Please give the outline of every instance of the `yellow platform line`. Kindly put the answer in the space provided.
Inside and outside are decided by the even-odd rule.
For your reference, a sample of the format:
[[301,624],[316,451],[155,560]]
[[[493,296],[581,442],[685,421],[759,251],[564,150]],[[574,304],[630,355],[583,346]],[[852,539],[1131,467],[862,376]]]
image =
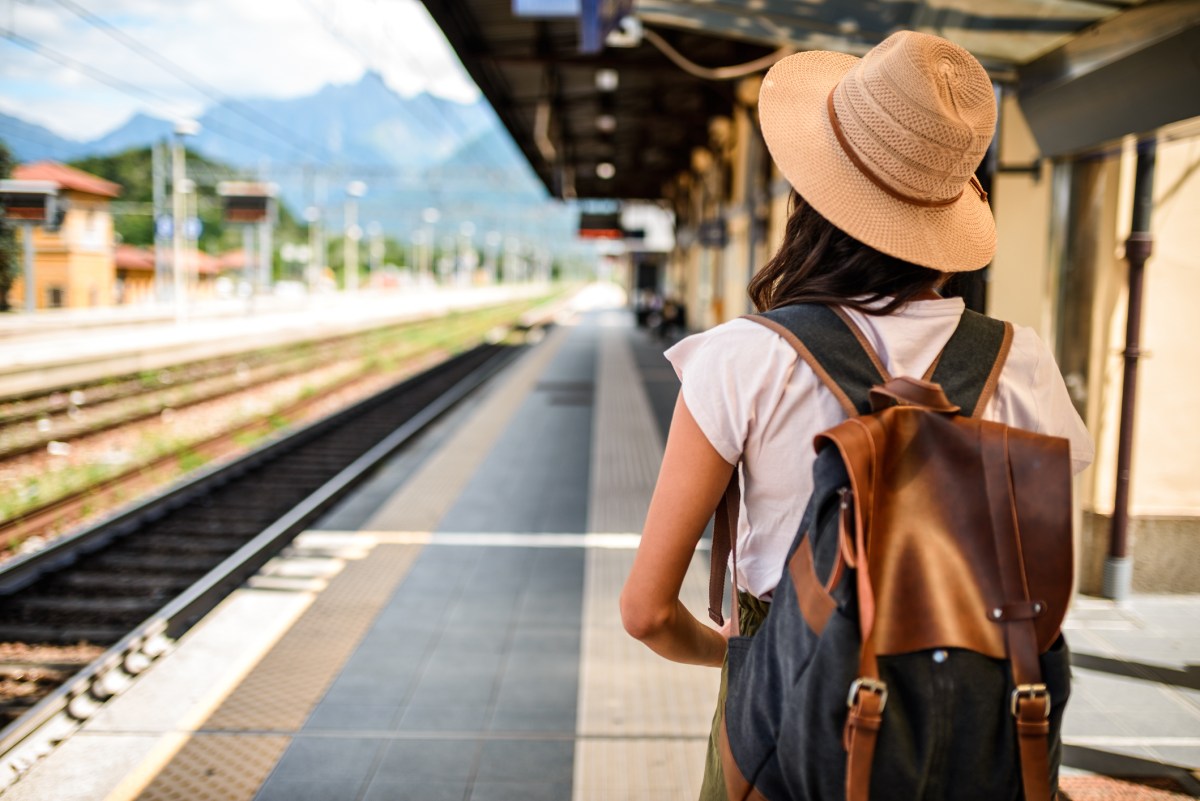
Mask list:
[[524,356],[504,378],[503,383],[490,393],[474,413],[398,492],[380,507],[363,528],[374,531],[433,531],[454,503],[534,387],[552,358],[557,354],[568,334],[565,328],[554,329],[540,345]]
[[214,711],[187,729],[169,734],[147,759],[107,796],[107,801],[162,801],[208,797],[232,801],[250,801],[373,622],[375,618],[401,581],[420,551],[420,546],[380,545],[367,558],[355,560],[345,567]]

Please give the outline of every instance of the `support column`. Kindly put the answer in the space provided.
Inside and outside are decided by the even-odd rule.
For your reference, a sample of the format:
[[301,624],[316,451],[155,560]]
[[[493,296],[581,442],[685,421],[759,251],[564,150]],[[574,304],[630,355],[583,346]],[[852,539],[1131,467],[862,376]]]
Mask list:
[[1153,208],[1153,176],[1156,160],[1156,141],[1139,142],[1135,180],[1131,232],[1126,244],[1126,257],[1129,263],[1129,285],[1126,341],[1117,462],[1117,473],[1109,553],[1105,563],[1102,584],[1102,595],[1120,602],[1128,597],[1132,582],[1132,560],[1129,553],[1128,532],[1128,513],[1130,493],[1138,361],[1141,355],[1140,338],[1145,264],[1151,253],[1153,240],[1150,231],[1150,221]]

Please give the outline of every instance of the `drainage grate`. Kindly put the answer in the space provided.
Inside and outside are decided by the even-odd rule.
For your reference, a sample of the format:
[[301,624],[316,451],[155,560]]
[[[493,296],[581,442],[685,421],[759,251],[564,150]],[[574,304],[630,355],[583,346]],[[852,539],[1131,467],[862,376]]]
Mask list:
[[553,406],[589,406],[593,404],[595,388],[594,382],[547,381],[538,383],[535,387],[535,391],[548,395],[547,402]]

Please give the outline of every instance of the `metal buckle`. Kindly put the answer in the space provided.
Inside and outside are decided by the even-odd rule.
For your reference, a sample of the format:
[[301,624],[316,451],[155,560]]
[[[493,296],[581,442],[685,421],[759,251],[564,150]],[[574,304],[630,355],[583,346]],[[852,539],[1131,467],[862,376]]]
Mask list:
[[847,706],[853,708],[860,690],[866,690],[880,696],[880,707],[879,712],[881,713],[886,706],[888,695],[887,685],[883,681],[866,677],[861,677],[854,680],[850,687],[847,699]]
[[1018,703],[1021,697],[1034,699],[1039,698],[1045,700],[1044,717],[1048,718],[1051,706],[1051,696],[1047,689],[1045,684],[1026,684],[1022,685],[1018,685],[1012,693],[1010,705],[1011,712],[1014,717],[1018,717]]

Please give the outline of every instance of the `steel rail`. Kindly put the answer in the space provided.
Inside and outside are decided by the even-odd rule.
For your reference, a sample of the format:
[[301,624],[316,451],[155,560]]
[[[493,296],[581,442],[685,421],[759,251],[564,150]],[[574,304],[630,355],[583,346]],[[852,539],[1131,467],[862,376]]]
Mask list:
[[[506,366],[520,349],[503,348],[433,401],[229,556],[0,732],[0,760],[8,756],[62,711],[81,723],[170,647],[163,639],[177,637],[256,571],[324,511],[360,483],[380,463]],[[58,570],[136,528],[142,522],[155,519],[212,489],[231,481],[248,470],[312,440],[392,396],[417,380],[429,380],[478,348],[281,438],[263,445],[232,463],[214,468],[90,528],[70,536],[43,551],[16,559],[0,569],[0,593],[13,593],[47,573]]]

